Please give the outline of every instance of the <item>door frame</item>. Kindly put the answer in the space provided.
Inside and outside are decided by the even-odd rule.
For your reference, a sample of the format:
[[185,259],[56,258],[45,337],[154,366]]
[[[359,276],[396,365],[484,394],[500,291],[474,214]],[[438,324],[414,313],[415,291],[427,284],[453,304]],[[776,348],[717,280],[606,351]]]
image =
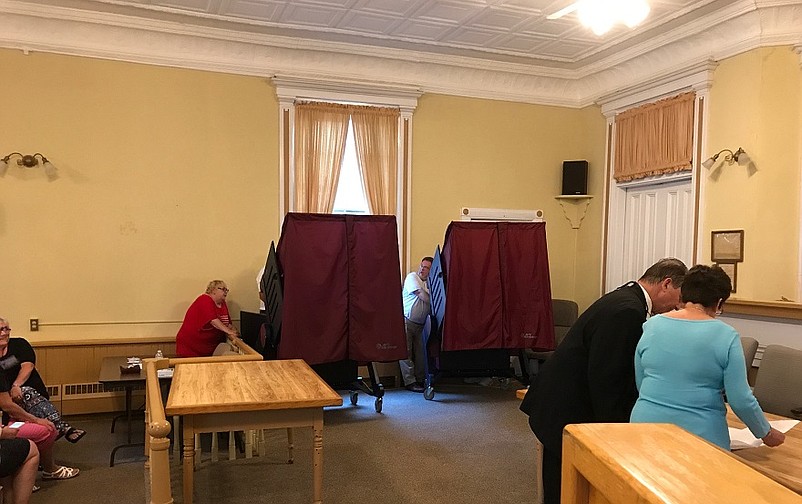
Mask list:
[[[622,275],[623,241],[626,229],[625,213],[627,188],[642,184],[658,184],[677,181],[678,179],[690,177],[694,211],[693,215],[692,262],[696,262],[701,255],[699,234],[700,224],[703,218],[703,207],[700,195],[704,193],[705,177],[701,175],[701,154],[706,146],[707,102],[716,62],[707,61],[688,69],[653,81],[633,89],[625,90],[600,100],[603,115],[607,118],[605,184],[602,245],[603,256],[600,271],[601,294],[618,287],[610,281],[614,274]],[[613,178],[615,154],[615,115],[629,109],[688,91],[696,92],[694,104],[694,125],[692,169],[687,172],[651,177],[633,182],[619,183]]]

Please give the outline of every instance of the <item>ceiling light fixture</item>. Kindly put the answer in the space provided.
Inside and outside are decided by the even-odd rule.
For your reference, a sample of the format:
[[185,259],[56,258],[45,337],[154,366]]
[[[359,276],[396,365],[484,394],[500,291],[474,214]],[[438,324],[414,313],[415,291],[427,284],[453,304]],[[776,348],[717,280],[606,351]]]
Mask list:
[[19,167],[32,168],[39,166],[41,160],[41,162],[46,175],[51,181],[58,178],[58,173],[56,167],[42,154],[38,152],[32,155],[24,154],[17,152],[13,152],[0,159],[0,176],[5,176],[9,166],[9,162],[12,157],[17,156],[20,158],[15,162]]
[[585,26],[590,28],[597,35],[602,35],[611,29],[615,23],[620,22],[632,29],[642,22],[650,12],[650,6],[646,0],[577,0],[577,1],[552,14],[547,16],[547,19],[557,19],[572,12],[576,11],[580,22]]
[[749,155],[740,147],[734,152],[728,149],[723,149],[716,154],[705,160],[702,164],[703,168],[709,169],[714,165],[722,153],[727,153],[724,160],[729,166],[737,162],[740,166],[748,165],[751,161]]

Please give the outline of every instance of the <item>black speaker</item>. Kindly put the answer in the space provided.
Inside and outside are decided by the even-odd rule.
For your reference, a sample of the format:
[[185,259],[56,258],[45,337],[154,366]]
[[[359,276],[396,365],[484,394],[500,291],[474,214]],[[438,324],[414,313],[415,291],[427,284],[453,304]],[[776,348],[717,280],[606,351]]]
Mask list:
[[585,160],[575,160],[573,161],[564,161],[563,164],[562,191],[562,195],[587,195],[587,178],[588,162]]

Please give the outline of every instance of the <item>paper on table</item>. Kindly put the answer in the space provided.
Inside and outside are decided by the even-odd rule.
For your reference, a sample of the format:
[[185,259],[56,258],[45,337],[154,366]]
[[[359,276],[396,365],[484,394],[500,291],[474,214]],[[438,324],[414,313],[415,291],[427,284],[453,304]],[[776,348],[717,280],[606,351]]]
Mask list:
[[161,369],[157,370],[157,374],[158,378],[171,378],[173,375],[174,368],[163,368],[165,369]]
[[[729,431],[731,442],[731,450],[736,450],[761,446],[763,443],[761,439],[755,438],[748,428],[738,429],[730,427]],[[785,433],[795,426],[800,421],[791,419],[784,420],[774,420],[769,422],[771,426],[781,432]]]

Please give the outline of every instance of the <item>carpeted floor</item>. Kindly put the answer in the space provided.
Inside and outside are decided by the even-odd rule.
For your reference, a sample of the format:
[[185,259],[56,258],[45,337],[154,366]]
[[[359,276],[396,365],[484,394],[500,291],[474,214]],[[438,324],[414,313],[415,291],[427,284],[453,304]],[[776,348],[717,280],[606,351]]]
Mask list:
[[[399,389],[387,390],[381,415],[374,411],[374,397],[360,394],[358,406],[351,406],[346,393],[343,407],[326,409],[324,423],[324,502],[332,504],[371,503],[522,503],[535,501],[533,437],[514,393],[517,384],[504,385],[495,381],[489,386],[473,385],[452,381],[437,383],[435,401],[425,401],[421,395]],[[83,474],[72,480],[57,482],[40,482],[42,490],[35,494],[32,502],[39,504],[86,503],[140,504],[145,502],[143,459],[138,447],[118,452],[115,467],[110,468],[108,458],[112,446],[125,442],[125,424],[120,425],[116,434],[109,434],[111,415],[70,418],[74,425],[87,429],[90,433],[75,446],[59,440],[56,454],[58,461],[81,468]],[[286,433],[280,430],[269,432],[268,452],[266,457],[205,464],[195,475],[195,503],[308,503],[312,501],[311,480],[311,429],[297,429],[295,435],[295,464],[286,464]],[[173,460],[173,495],[176,502],[182,502],[180,464]],[[140,420],[135,423],[135,439],[142,440],[142,429]]]

